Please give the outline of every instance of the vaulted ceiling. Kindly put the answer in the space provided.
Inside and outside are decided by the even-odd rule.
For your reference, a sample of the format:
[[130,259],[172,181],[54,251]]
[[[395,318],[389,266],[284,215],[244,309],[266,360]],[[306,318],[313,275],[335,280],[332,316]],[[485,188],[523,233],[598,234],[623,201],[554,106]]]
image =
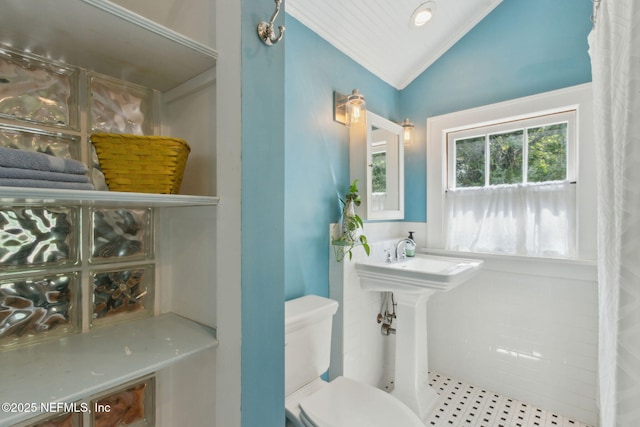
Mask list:
[[413,11],[428,0],[286,0],[285,11],[375,75],[397,89],[402,89],[409,84],[499,4],[503,0],[432,0],[435,4],[433,18],[424,26],[416,28],[409,25]]

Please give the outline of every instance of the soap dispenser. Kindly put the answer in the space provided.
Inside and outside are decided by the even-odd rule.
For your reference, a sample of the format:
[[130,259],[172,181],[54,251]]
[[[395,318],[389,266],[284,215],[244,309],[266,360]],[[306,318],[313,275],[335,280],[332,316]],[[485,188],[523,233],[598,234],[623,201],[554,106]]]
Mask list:
[[413,237],[413,231],[409,231],[408,241],[406,242],[405,251],[407,257],[414,257],[415,255],[416,244]]

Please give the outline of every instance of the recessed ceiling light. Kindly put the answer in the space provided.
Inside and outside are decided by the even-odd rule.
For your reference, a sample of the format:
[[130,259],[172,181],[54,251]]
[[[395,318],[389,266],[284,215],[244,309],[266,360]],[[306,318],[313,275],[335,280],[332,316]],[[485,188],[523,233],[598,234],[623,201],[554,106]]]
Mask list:
[[432,1],[427,2],[423,3],[414,10],[409,21],[409,26],[413,28],[418,28],[423,26],[430,21],[433,16],[436,7],[436,3]]

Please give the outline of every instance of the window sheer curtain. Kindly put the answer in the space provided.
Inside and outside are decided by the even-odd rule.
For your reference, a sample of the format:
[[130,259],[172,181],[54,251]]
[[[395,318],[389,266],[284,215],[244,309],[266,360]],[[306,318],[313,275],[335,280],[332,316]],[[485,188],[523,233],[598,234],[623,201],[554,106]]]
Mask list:
[[595,131],[597,151],[598,200],[599,345],[599,398],[601,427],[640,427],[640,2],[636,0],[602,0],[597,11],[594,29],[589,37],[594,95]]
[[446,249],[456,251],[486,252],[502,254],[553,257],[573,257],[575,249],[575,186],[567,182],[554,182],[550,183],[505,185],[481,188],[468,188],[447,190],[445,208]]

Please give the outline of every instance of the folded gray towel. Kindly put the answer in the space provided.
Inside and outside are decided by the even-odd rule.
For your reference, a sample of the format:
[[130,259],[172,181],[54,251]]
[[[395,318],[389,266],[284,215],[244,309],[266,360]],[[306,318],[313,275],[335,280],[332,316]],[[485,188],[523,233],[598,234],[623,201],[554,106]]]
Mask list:
[[11,168],[0,166],[0,178],[23,179],[29,179],[53,181],[89,183],[90,179],[87,175],[64,173],[44,171],[28,169]]
[[78,174],[84,174],[88,172],[87,166],[81,162],[76,160],[57,157],[41,153],[27,151],[3,147],[0,147],[0,166],[24,169],[34,169],[44,171]]
[[67,182],[43,180],[29,179],[22,179],[0,178],[0,186],[15,187],[53,188],[58,189],[81,190],[94,190],[93,185],[89,183]]

